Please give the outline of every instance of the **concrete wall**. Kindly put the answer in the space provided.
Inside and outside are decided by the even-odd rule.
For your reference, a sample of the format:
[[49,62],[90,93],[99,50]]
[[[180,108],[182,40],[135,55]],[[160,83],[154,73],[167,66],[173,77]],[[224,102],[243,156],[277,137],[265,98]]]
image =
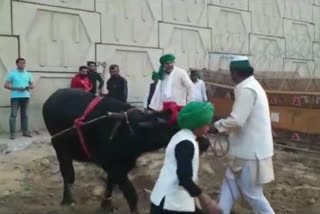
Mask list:
[[[164,53],[174,53],[177,57],[177,65],[186,69],[190,67],[201,68],[205,67],[214,70],[227,69],[231,56],[235,54],[248,55],[257,71],[297,72],[304,77],[320,77],[320,0],[19,0],[0,0],[0,80],[2,85],[8,72],[15,67],[15,59],[19,56],[26,58],[28,70],[32,72],[36,83],[36,88],[32,93],[30,112],[31,129],[38,129],[43,127],[41,108],[43,101],[58,88],[68,87],[71,78],[77,70],[78,66],[83,64],[88,60],[95,60],[101,64],[105,62],[107,66],[113,63],[119,64],[122,74],[128,79],[129,89],[129,101],[140,102],[150,82],[151,71],[159,69],[158,59]],[[9,103],[8,92],[1,88],[0,93],[0,131],[6,131],[8,126]],[[103,68],[99,65],[99,72],[103,73]],[[107,71],[104,78],[108,78]]]

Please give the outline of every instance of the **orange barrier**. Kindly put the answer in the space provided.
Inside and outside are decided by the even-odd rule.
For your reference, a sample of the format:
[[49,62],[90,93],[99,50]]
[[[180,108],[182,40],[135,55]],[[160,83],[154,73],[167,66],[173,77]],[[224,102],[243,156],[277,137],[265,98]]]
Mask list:
[[[315,134],[320,135],[320,109],[314,109],[297,107],[279,106],[274,106],[270,105],[270,111],[272,123],[272,127],[275,129],[279,129],[294,132],[301,132],[307,134]],[[213,103],[215,107],[215,115],[218,117],[227,117],[230,113],[232,109],[233,101],[231,98],[226,98],[216,97],[208,100]]]
[[[269,100],[272,125],[273,129],[313,135],[320,135],[320,79],[309,79],[295,78],[289,79],[262,78],[257,75],[257,79],[265,89]],[[200,70],[206,83],[209,101],[213,103],[215,107],[217,117],[225,117],[229,115],[232,109],[233,99],[233,85],[229,73],[219,72],[214,72],[207,70]]]

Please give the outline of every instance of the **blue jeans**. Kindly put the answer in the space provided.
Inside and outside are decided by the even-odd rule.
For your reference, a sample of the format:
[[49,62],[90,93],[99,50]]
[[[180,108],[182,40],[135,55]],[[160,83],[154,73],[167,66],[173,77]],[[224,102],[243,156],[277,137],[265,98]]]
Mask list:
[[29,98],[11,98],[11,111],[9,123],[10,125],[10,133],[13,134],[16,132],[16,119],[19,108],[20,108],[21,130],[22,128],[23,133],[26,133],[28,130],[28,117],[27,113],[28,109]]

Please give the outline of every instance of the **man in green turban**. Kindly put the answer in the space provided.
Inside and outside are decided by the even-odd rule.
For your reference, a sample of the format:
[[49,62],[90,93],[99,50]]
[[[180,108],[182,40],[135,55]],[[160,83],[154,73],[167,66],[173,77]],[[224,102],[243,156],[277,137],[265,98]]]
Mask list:
[[165,159],[161,171],[151,195],[151,199],[152,205],[151,210],[151,214],[166,214],[189,213],[191,214],[200,213],[195,203],[195,199],[198,198],[202,208],[206,213],[215,214],[221,213],[220,209],[215,202],[206,195],[196,183],[197,182],[199,165],[199,145],[200,141],[198,139],[208,132],[214,113],[214,109],[212,103],[202,102],[191,102],[184,107],[178,114],[178,124],[182,129],[172,137],[167,147],[165,154]]
[[215,127],[219,132],[229,134],[229,139],[230,145],[229,156],[233,162],[227,170],[223,184],[221,189],[220,204],[225,214],[230,214],[233,205],[241,193],[244,198],[252,207],[255,212],[272,214],[275,213],[263,193],[263,185],[274,180],[274,175],[272,159],[273,153],[273,144],[270,114],[268,100],[265,92],[261,85],[253,76],[254,70],[249,61],[248,57],[238,56],[233,58],[230,64],[230,71],[232,80],[237,84],[234,90],[235,100],[230,116],[215,123]]
[[161,64],[158,72],[160,80],[161,79],[163,79],[165,72],[165,70],[170,72],[174,69],[173,68],[175,61],[175,56],[171,54],[167,54],[160,57],[160,64]]
[[163,108],[163,104],[167,102],[175,102],[179,106],[184,106],[192,100],[193,85],[191,80],[186,71],[182,69],[175,66],[175,56],[171,54],[166,54],[161,57],[159,61],[161,65],[157,74],[159,80],[149,106],[152,109],[156,111],[161,111]]

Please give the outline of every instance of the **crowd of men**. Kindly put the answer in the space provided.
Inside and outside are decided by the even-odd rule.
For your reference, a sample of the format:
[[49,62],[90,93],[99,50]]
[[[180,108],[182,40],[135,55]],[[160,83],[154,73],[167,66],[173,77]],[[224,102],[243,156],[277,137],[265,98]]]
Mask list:
[[[21,122],[21,128],[25,137],[32,137],[28,127],[28,108],[30,96],[30,90],[35,87],[31,73],[26,70],[26,60],[23,58],[18,58],[16,61],[17,68],[8,73],[5,84],[5,88],[11,91],[11,99],[10,130],[10,139],[16,139],[16,120],[17,114],[20,108]],[[126,79],[120,75],[120,69],[119,65],[113,64],[109,66],[109,71],[110,77],[106,83],[107,94],[103,94],[104,81],[100,74],[97,71],[97,64],[93,61],[88,61],[86,66],[84,65],[79,67],[78,73],[72,78],[70,86],[72,88],[78,88],[95,95],[102,96],[108,95],[108,96],[123,102],[127,102],[128,96],[128,84]],[[194,100],[203,101],[207,101],[207,99],[204,82],[200,79],[198,73],[192,72],[191,77],[194,84]],[[157,73],[153,71],[152,78],[153,82],[150,86],[150,88],[144,102],[145,110],[150,109],[149,106],[159,78]],[[182,72],[185,73],[187,79],[190,80],[185,71]],[[191,80],[190,82],[190,92],[191,90]],[[179,104],[185,104],[184,102]]]
[[[96,95],[104,96],[103,91],[104,80],[101,76],[96,70],[96,63],[92,61],[88,61],[86,66],[80,66],[78,74],[73,77],[71,81],[71,88],[78,88]],[[108,96],[112,97],[123,102],[127,102],[128,92],[127,80],[120,75],[120,70],[118,65],[112,64],[109,68],[110,77],[107,82],[106,87],[108,91]],[[97,82],[99,84],[97,87]]]
[[[272,159],[273,153],[273,145],[270,116],[268,100],[265,92],[259,83],[254,77],[254,70],[247,57],[234,57],[230,64],[230,75],[236,85],[234,90],[235,100],[230,116],[220,120],[211,125],[214,114],[214,106],[207,101],[204,82],[199,78],[199,74],[193,70],[190,77],[186,71],[175,66],[175,55],[167,54],[160,58],[160,69],[152,74],[153,83],[151,83],[145,101],[144,108],[157,112],[172,108],[178,109],[177,122],[181,129],[172,138],[167,147],[163,166],[151,195],[151,214],[201,213],[195,199],[199,200],[202,210],[210,214],[224,213],[229,214],[234,203],[241,195],[250,205],[256,213],[274,214],[273,210],[263,193],[263,185],[274,180],[274,175]],[[229,155],[231,162],[226,172],[222,186],[219,204],[206,195],[197,184],[199,164],[199,143],[198,139],[207,133],[210,128],[213,133],[225,133],[229,135],[230,149]],[[31,74],[25,71],[25,60],[20,58],[16,61],[17,69],[9,73],[4,87],[11,90],[10,138],[14,140],[15,126],[15,119],[19,108],[21,108],[21,123],[24,136],[29,137],[28,126],[27,108],[31,90],[34,86]],[[96,95],[103,95],[102,90],[104,84],[103,80],[97,72],[95,62],[88,62],[87,66],[80,66],[78,74],[73,77],[71,83],[71,88],[79,88]],[[108,96],[126,102],[128,95],[128,87],[127,80],[119,74],[120,70],[118,65],[109,66],[110,78],[107,83]]]

